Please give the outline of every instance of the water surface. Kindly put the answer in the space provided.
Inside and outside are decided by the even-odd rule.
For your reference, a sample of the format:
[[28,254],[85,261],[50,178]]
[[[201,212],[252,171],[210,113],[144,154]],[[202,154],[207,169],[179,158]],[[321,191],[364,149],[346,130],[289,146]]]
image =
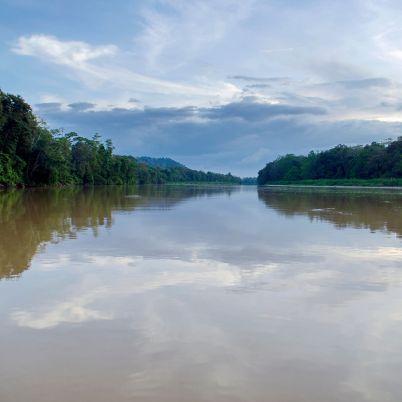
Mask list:
[[398,191],[257,189],[253,187],[165,187],[29,190],[0,193],[0,402],[9,402],[244,401],[279,402],[399,402],[402,398],[402,196]]

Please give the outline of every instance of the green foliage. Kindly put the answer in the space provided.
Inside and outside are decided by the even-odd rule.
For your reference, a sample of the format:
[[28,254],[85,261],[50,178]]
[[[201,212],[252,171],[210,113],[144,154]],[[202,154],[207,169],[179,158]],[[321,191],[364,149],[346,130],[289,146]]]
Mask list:
[[339,145],[329,150],[318,152],[310,152],[308,156],[297,156],[290,154],[281,157],[265,166],[258,174],[258,184],[277,183],[289,183],[296,182],[313,183],[318,181],[332,183],[340,182],[345,183],[347,179],[351,182],[364,182],[369,180],[382,179],[381,182],[388,183],[392,179],[402,179],[402,136],[396,140],[381,144],[374,142],[370,145],[349,147],[344,145]]
[[27,103],[21,97],[3,93],[0,89],[0,186],[13,186],[68,185],[72,184],[89,185],[166,183],[171,182],[205,182],[240,183],[240,179],[229,174],[227,175],[191,170],[167,158],[161,158],[162,162],[170,166],[162,168],[157,166],[149,166],[130,156],[113,155],[113,145],[111,140],[102,141],[98,134],[89,139],[73,132],[65,134],[57,130],[49,130],[44,123],[38,120]]
[[0,185],[17,185],[21,183],[22,183],[22,179],[13,168],[13,162],[11,158],[7,155],[6,154],[0,153]]

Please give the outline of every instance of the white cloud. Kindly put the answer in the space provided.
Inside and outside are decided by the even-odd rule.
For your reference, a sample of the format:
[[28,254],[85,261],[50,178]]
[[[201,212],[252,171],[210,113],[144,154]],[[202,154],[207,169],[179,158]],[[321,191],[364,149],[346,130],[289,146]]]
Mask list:
[[88,61],[102,57],[115,55],[118,49],[115,45],[92,46],[87,43],[80,41],[59,41],[55,36],[39,35],[33,35],[29,36],[22,36],[18,39],[17,44],[12,50],[18,54],[26,56],[34,56],[57,64],[66,65],[76,68],[81,68],[85,69]]
[[[141,94],[152,101],[147,104],[152,104],[153,100],[158,99],[160,105],[167,101],[169,106],[187,104],[207,105],[213,100],[218,103],[226,102],[240,94],[241,90],[233,84],[222,81],[206,81],[194,83],[185,83],[156,78],[151,76],[138,73],[132,69],[124,66],[122,60],[118,59],[118,48],[114,45],[93,46],[85,42],[79,41],[63,41],[53,36],[41,35],[21,36],[12,51],[19,55],[35,57],[48,63],[66,67],[70,77],[84,83],[90,89],[104,88],[109,97],[104,100],[97,99],[96,104],[105,106],[110,104],[110,96],[112,92],[117,94],[113,104],[122,107],[130,107],[129,94],[136,93]],[[107,56],[115,56],[112,61]]]

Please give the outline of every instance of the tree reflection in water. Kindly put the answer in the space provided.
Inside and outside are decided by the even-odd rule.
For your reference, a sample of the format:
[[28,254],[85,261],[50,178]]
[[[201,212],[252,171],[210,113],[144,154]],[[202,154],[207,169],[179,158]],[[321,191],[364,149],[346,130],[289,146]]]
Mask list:
[[273,209],[285,216],[306,215],[312,220],[316,219],[330,222],[340,229],[348,227],[369,229],[374,232],[379,231],[395,233],[398,237],[402,237],[402,193],[396,190],[335,189],[287,188],[259,188],[258,193],[259,198],[268,207]]
[[100,227],[112,228],[113,222],[113,213],[117,211],[133,211],[138,208],[149,208],[168,209],[187,199],[195,197],[205,197],[219,193],[230,193],[239,189],[235,187],[201,186],[172,186],[141,186],[135,187],[113,186],[107,186],[83,188],[31,189],[7,191],[0,192],[0,279],[20,276],[29,266],[34,255],[48,242],[56,243],[66,238],[74,239],[80,231],[91,229],[96,237]]

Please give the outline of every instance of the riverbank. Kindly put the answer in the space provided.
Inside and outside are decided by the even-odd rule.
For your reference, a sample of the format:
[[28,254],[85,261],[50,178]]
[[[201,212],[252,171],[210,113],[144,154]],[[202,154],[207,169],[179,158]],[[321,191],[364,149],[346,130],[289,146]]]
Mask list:
[[396,178],[385,178],[381,179],[319,179],[292,181],[278,181],[266,183],[265,182],[264,186],[291,186],[326,187],[361,187],[384,188],[402,188],[402,179]]

